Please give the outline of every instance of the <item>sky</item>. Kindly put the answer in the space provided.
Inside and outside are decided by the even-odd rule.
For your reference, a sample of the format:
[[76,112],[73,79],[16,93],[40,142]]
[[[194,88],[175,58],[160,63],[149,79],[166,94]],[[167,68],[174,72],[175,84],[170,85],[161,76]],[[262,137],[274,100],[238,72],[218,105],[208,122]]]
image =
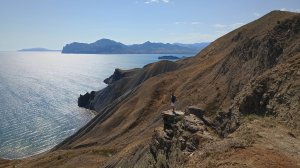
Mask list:
[[264,15],[273,10],[284,10],[300,12],[300,0],[0,0],[0,51],[18,50],[23,48],[42,47],[50,49],[61,49],[65,44],[73,42],[81,42],[90,43],[103,38],[107,38],[127,44],[134,44],[143,43],[147,41],[156,42],[173,43],[177,42],[184,43],[209,42],[214,40],[231,31]]

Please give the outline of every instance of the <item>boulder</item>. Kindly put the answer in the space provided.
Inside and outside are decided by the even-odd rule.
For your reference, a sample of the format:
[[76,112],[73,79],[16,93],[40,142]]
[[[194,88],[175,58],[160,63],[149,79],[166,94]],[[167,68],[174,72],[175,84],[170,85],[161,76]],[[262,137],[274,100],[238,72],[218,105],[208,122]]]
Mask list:
[[205,113],[206,113],[203,109],[195,106],[189,106],[187,109],[188,114],[191,114],[195,116],[203,121],[205,125],[210,126],[212,125],[210,119],[206,117],[205,118]]
[[235,131],[240,125],[240,121],[239,117],[240,115],[236,113],[234,113],[230,111],[231,112],[219,112],[217,116],[215,118],[212,124],[212,125],[214,128],[214,129],[221,138],[225,138],[226,137],[231,133]]
[[156,128],[152,137],[152,141],[150,145],[150,151],[157,162],[157,158],[159,154],[160,153],[164,153],[162,154],[168,155],[170,151],[172,143],[170,139],[167,135],[165,131],[161,128]]
[[162,114],[164,122],[164,129],[173,129],[173,126],[179,121],[183,119],[184,113],[185,112],[178,111],[172,112],[174,111],[169,110],[167,111],[162,112]]
[[194,106],[189,106],[187,109],[189,114],[192,114],[198,117],[199,118],[203,118],[203,117],[205,113],[206,112],[202,109],[198,107]]
[[190,132],[192,133],[199,132],[197,131],[203,132],[204,128],[204,122],[195,116],[196,115],[191,114],[186,116],[185,116],[183,124],[185,130]]

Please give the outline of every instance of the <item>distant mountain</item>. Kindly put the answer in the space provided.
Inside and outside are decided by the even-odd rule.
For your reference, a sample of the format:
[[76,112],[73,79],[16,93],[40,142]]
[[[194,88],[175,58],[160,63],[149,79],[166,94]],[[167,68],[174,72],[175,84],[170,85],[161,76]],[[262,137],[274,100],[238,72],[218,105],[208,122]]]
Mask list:
[[199,50],[200,49],[201,50],[208,46],[210,43],[211,42],[204,42],[200,43],[189,44],[177,43],[172,43],[179,46],[191,48],[198,49]]
[[199,51],[204,48],[200,47],[201,48],[180,45],[167,43],[153,43],[148,41],[142,44],[125,45],[125,44],[108,39],[102,39],[90,44],[85,43],[81,43],[75,42],[67,45],[63,47],[62,53],[69,53],[92,54],[195,54],[199,52]]
[[47,51],[61,51],[59,50],[51,50],[44,48],[29,48],[25,49],[17,50],[20,52],[33,51],[37,51],[41,52],[44,51],[42,52]]
[[62,53],[73,53],[92,54],[105,54],[112,53],[117,54],[128,53],[128,46],[124,45],[124,44],[107,39],[102,39],[90,44],[84,43],[80,43],[76,42],[69,44],[68,44],[63,48]]

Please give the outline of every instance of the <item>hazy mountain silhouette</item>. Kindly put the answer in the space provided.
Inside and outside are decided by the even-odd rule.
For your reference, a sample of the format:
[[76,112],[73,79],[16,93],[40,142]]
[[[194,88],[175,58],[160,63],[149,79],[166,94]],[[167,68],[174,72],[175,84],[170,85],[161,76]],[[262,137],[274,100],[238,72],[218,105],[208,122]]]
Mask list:
[[198,52],[202,49],[207,46],[207,43],[187,44],[181,44],[159,43],[153,43],[148,41],[142,44],[125,45],[125,44],[108,39],[102,39],[90,44],[84,43],[80,43],[76,42],[69,44],[68,44],[63,48],[62,53],[69,53],[92,54],[194,54]]
[[174,45],[178,45],[179,46],[191,48],[198,49],[202,50],[203,49],[209,45],[211,43],[209,42],[204,42],[200,43],[189,44],[177,43],[173,43]]
[[39,47],[35,48],[29,48],[18,50],[20,52],[33,51],[62,51],[60,50],[53,50]]

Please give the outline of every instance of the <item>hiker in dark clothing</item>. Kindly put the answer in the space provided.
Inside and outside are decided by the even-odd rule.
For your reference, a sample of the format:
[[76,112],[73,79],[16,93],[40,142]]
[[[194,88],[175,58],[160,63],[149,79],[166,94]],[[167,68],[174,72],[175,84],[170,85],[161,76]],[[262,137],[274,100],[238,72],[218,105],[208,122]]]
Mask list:
[[171,100],[171,104],[173,112],[175,112],[175,107],[176,97],[172,91]]

